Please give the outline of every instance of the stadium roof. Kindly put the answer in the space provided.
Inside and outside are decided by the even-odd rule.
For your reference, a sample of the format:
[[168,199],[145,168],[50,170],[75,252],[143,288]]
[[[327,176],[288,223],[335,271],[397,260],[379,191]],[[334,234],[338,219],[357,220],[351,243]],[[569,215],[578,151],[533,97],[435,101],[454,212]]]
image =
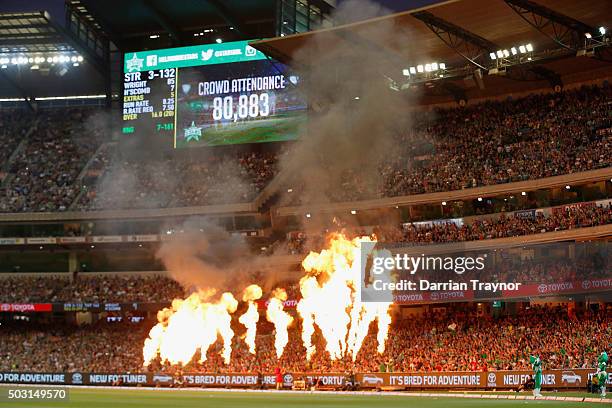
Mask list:
[[[431,30],[420,20],[413,15],[420,11],[427,11],[466,30],[483,37],[503,47],[508,47],[519,43],[532,42],[541,48],[555,46],[554,41],[533,28],[518,15],[502,0],[451,0],[430,6],[406,11],[361,22],[354,23],[343,26],[259,41],[257,48],[270,51],[276,58],[287,61],[293,57],[296,51],[315,36],[336,43],[342,43],[347,50],[352,48],[351,43],[342,33],[349,32],[356,35],[363,34],[366,39],[376,26],[386,25],[390,27],[389,38],[385,38],[378,45],[405,57],[409,56],[415,60],[431,60],[446,61],[457,58],[455,52],[451,49]],[[608,0],[537,0],[539,4],[553,9],[595,27],[610,23],[612,19],[612,6]]]
[[[83,44],[62,25],[51,19],[48,11],[33,11],[29,12],[10,12],[0,13],[0,96],[8,98],[24,98],[65,95],[100,94],[103,87],[102,78],[109,68],[101,62],[100,56],[91,53]],[[18,58],[47,60],[53,58],[78,58],[85,58],[85,63],[76,64],[80,68],[74,68],[71,64],[40,64],[35,71],[30,65],[16,65],[11,62]],[[54,77],[63,77],[63,81],[49,79]]]
[[[116,79],[120,73],[111,71],[122,52],[213,42],[220,37],[227,41],[250,38],[273,37],[276,12],[276,0],[136,0],[132,1],[116,0],[34,0],[27,2],[17,0],[3,3],[0,7],[4,12],[0,16],[0,61],[18,57],[55,56],[81,54],[86,62],[75,69],[68,65],[68,73],[57,64],[51,67],[41,65],[40,70],[33,71],[26,65],[0,64],[0,95],[7,98],[108,93],[110,77]],[[49,73],[55,76],[59,73],[63,80],[50,80]]]
[[268,19],[274,16],[269,14],[270,10],[274,10],[275,0],[226,0],[222,2],[205,0],[158,0],[154,2],[146,0],[140,1],[106,0],[102,2],[93,0],[81,0],[84,5],[94,14],[110,24],[115,32],[126,34],[160,30],[160,14],[170,21],[181,25],[183,29],[200,27],[204,24],[226,24],[218,10],[219,5],[222,4],[242,19]]
[[70,52],[76,51],[67,38],[58,27],[50,21],[49,16],[46,12],[26,12],[22,13],[6,13],[0,14],[0,53],[29,53]]
[[[458,51],[460,47],[448,46],[448,33],[428,25],[430,21],[446,23],[458,32],[476,39],[484,44],[482,48],[490,48],[481,56],[488,60],[490,51],[531,43],[536,50],[556,50],[562,57],[575,57],[576,51],[563,46],[554,40],[548,31],[554,24],[539,30],[527,21],[532,16],[527,13],[522,16],[512,7],[514,3],[526,6],[542,6],[556,18],[567,18],[569,23],[577,25],[577,32],[582,29],[592,31],[612,22],[612,7],[609,0],[535,0],[537,4],[528,0],[451,0],[425,7],[332,28],[259,41],[253,46],[281,61],[308,64],[309,56],[297,52],[307,43],[314,40],[321,44],[334,44],[330,47],[320,47],[316,50],[323,59],[327,50],[333,50],[336,55],[339,48],[348,55],[362,53],[362,47],[365,42],[396,63],[398,73],[404,68],[430,62],[443,62],[448,66],[465,66],[470,64]],[[560,61],[556,58],[550,58],[537,64],[560,75],[571,75],[589,70],[610,69],[610,63],[592,58],[570,58]],[[480,92],[479,96],[489,96],[497,91],[509,92],[513,88],[524,88],[529,86],[503,77],[488,75],[488,90]],[[548,19],[536,16],[545,24]],[[464,89],[466,84],[460,83]]]
[[143,43],[135,39],[148,34],[168,34],[172,43],[166,44],[161,41],[160,47],[186,45],[194,42],[193,32],[205,28],[230,26],[235,27],[233,39],[244,38],[260,38],[273,36],[276,7],[276,0],[143,0],[135,1],[113,0],[70,0],[74,3],[81,3],[83,8],[101,27],[117,46],[120,50],[142,49]]

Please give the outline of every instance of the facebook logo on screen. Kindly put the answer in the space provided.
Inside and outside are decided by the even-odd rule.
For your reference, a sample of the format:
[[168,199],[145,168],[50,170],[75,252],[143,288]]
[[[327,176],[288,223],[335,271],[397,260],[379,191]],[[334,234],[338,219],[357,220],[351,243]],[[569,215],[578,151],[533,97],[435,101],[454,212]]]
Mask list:
[[156,66],[158,62],[158,58],[157,55],[149,55],[148,57],[147,55],[146,62],[147,66]]

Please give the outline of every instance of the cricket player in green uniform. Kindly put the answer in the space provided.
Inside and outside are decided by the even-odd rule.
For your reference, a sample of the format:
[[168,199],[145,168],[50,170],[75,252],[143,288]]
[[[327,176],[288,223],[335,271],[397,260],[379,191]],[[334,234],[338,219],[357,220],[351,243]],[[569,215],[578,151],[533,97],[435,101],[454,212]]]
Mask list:
[[606,395],[606,384],[608,376],[606,369],[607,368],[608,356],[606,352],[603,350],[598,358],[598,363],[597,370],[596,374],[598,382],[598,386],[600,387],[600,394],[603,399]]
[[534,386],[533,395],[536,397],[542,397],[541,391],[542,381],[542,364],[541,360],[539,356],[530,356],[530,362],[534,371],[534,382],[535,382]]

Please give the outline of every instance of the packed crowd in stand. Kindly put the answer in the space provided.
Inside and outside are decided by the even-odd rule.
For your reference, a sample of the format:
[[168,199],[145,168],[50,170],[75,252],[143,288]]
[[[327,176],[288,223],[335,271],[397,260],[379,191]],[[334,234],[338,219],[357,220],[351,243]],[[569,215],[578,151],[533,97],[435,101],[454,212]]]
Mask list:
[[[78,176],[101,142],[103,135],[100,126],[96,126],[92,115],[97,111],[88,109],[63,109],[45,111],[38,114],[32,131],[25,142],[24,148],[18,152],[8,169],[9,177],[0,200],[0,212],[66,211],[77,196],[79,190],[76,183]],[[20,141],[19,134],[16,141]],[[21,132],[21,138],[25,133]]]
[[[586,87],[557,94],[536,94],[521,98],[480,103],[466,107],[440,110],[432,114],[420,115],[411,129],[400,132],[395,141],[396,147],[379,166],[379,176],[371,182],[355,168],[342,175],[342,189],[335,186],[323,194],[333,201],[347,201],[367,198],[436,192],[540,178],[610,166],[612,157],[611,126],[612,89],[607,83],[600,87]],[[3,111],[0,120],[3,124],[0,139],[5,147],[0,155],[0,164],[9,157],[29,127],[36,124],[23,149],[11,164],[9,173],[12,178],[0,196],[0,212],[40,211],[65,211],[77,200],[74,207],[81,209],[176,207],[243,202],[251,200],[275,176],[280,153],[291,149],[290,145],[279,145],[275,148],[241,152],[192,155],[190,159],[129,160],[117,154],[114,147],[104,147],[92,158],[106,135],[91,117],[96,113],[86,109],[40,111],[35,121],[27,114]],[[294,198],[301,199],[300,179],[291,181]],[[77,178],[84,169],[86,174],[82,181]]]
[[0,294],[0,303],[61,302],[169,302],[175,298],[184,296],[184,292],[181,286],[175,281],[169,278],[161,276],[116,276],[78,276],[72,280],[62,277],[12,277],[0,279],[2,290]]
[[31,124],[32,117],[33,116],[26,111],[20,110],[12,110],[8,111],[2,111],[0,118],[0,141],[2,148],[0,151],[0,169],[4,168],[6,162],[20,142],[25,136]]
[[[126,208],[152,208],[245,202],[252,200],[274,175],[276,159],[275,153],[247,152],[229,154],[208,154],[195,159],[173,158],[155,160],[129,159],[120,154],[117,143],[109,142],[104,115],[96,108],[42,110],[36,114],[19,111],[2,111],[0,117],[0,141],[3,147],[0,157],[0,180],[7,179],[0,192],[0,212],[67,211],[72,205],[77,210],[121,209]],[[25,145],[12,160],[6,171],[1,170],[31,127],[32,131],[25,141]]]
[[324,348],[324,341],[317,328],[314,339],[317,350],[310,361],[306,361],[298,324],[290,329],[290,340],[280,360],[276,358],[272,328],[270,324],[259,321],[256,356],[251,354],[241,338],[244,328],[236,324],[232,358],[229,365],[224,364],[219,354],[221,346],[217,343],[210,348],[205,363],[191,363],[185,367],[154,363],[146,369],[142,366],[142,346],[151,325],[145,324],[99,324],[77,328],[72,326],[24,324],[3,326],[0,336],[3,346],[0,350],[0,370],[52,372],[57,371],[104,372],[195,372],[272,373],[277,366],[285,372],[312,372],[447,371],[519,369],[530,370],[529,353],[538,353],[542,358],[545,369],[594,367],[600,348],[607,346],[611,333],[612,316],[606,311],[595,312],[588,310],[580,312],[564,309],[533,307],[512,315],[497,317],[459,310],[440,311],[396,319],[391,329],[384,354],[378,355],[375,332],[370,332],[354,362],[350,358],[332,362]]
[[[585,205],[567,206],[562,209],[553,211],[548,216],[541,212],[535,214],[531,217],[507,216],[503,214],[498,217],[485,217],[460,225],[452,221],[444,222],[411,224],[407,223],[400,227],[391,226],[375,227],[372,232],[381,242],[402,242],[413,245],[419,245],[435,243],[462,242],[528,235],[556,231],[610,224],[612,220],[612,206],[597,206],[591,202]],[[312,233],[296,232],[288,234],[287,247],[290,253],[304,253],[321,248],[325,240],[325,231]],[[346,231],[351,235],[366,235],[365,229],[353,229]]]
[[[341,188],[333,185],[325,194],[331,201],[350,201],[369,198],[407,195],[455,190],[488,185],[535,179],[605,167],[612,163],[612,133],[610,129],[612,122],[612,88],[607,84],[603,87],[586,87],[557,94],[535,94],[522,98],[480,103],[463,108],[441,109],[430,115],[419,115],[413,128],[397,136],[394,150],[386,154],[379,167],[380,177],[373,178],[354,169],[342,175]],[[304,199],[300,194],[294,194],[293,198]]]
[[3,346],[0,352],[0,370],[35,372],[80,371],[110,372],[122,369],[132,369],[136,368],[135,362],[142,358],[138,345],[143,339],[146,334],[144,327],[125,324],[119,324],[111,326],[87,326],[80,328],[55,324],[47,326],[29,328],[18,325],[11,326],[4,324],[1,336]]
[[274,175],[276,156],[272,154],[251,152],[208,156],[197,160],[187,159],[170,159],[151,161],[122,160],[118,158],[114,160],[110,157],[117,150],[109,148],[103,150],[96,158],[97,163],[106,163],[105,167],[98,171],[97,183],[85,188],[86,192],[81,197],[77,208],[84,210],[177,207],[246,202],[252,200]]

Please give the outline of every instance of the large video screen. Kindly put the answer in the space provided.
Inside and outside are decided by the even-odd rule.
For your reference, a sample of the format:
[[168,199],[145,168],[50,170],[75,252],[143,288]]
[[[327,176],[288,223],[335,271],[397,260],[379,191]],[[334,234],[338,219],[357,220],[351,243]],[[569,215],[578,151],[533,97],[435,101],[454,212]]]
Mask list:
[[123,133],[132,137],[167,136],[167,140],[176,148],[294,140],[306,119],[306,100],[300,89],[300,78],[291,72],[287,66],[271,59],[249,45],[248,41],[235,42],[127,53],[124,57]]

